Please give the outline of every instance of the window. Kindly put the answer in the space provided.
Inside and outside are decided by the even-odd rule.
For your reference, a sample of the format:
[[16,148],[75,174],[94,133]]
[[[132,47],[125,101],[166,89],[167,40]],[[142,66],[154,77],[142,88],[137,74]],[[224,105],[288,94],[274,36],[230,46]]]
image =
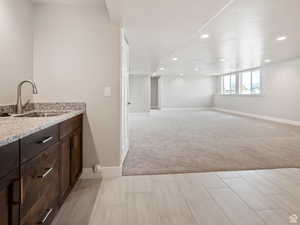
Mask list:
[[240,75],[240,84],[239,93],[242,95],[254,95],[261,94],[261,77],[260,70],[253,70],[255,71],[250,71],[242,72]]
[[225,95],[235,94],[236,92],[236,75],[234,74],[230,75],[227,75],[223,76],[223,88],[222,93]]
[[251,94],[251,72],[243,72],[245,73],[241,73],[240,78],[240,94]]
[[261,75],[260,70],[255,70],[257,71],[253,71],[252,74],[252,86],[251,91],[252,89],[252,94],[261,94]]
[[238,73],[238,72],[226,75],[223,75],[221,80],[222,82],[222,89],[221,91],[223,95],[257,95],[261,94],[261,72],[258,68],[254,70],[250,70]]

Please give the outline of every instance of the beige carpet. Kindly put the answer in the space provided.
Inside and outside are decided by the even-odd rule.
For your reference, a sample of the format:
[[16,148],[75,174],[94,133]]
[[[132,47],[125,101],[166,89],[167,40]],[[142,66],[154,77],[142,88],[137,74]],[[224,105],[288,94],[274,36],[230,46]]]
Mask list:
[[124,175],[159,174],[170,173],[198,172],[261,169],[283,168],[300,167],[300,128],[259,120],[211,111],[164,111],[160,112],[155,112],[148,115],[130,115],[130,150],[124,163],[124,167],[123,171]]

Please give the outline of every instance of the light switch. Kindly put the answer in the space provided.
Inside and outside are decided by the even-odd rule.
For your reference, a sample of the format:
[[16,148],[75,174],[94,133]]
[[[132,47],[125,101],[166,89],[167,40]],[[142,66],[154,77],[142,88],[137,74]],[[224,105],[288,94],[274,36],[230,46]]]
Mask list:
[[112,93],[111,92],[111,87],[110,86],[106,86],[105,88],[104,86],[104,97],[111,97]]

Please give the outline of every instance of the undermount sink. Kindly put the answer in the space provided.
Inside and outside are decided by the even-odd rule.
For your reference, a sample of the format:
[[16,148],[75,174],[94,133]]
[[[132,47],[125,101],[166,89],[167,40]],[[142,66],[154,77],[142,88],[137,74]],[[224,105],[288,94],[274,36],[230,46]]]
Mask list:
[[64,114],[67,112],[30,112],[32,113],[28,113],[20,115],[16,115],[13,117],[50,117],[59,116]]

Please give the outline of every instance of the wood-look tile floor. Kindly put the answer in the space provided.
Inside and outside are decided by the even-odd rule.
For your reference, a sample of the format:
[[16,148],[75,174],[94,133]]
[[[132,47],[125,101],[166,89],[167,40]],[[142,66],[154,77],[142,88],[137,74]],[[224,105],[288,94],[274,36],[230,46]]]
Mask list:
[[[300,219],[300,169],[276,169],[269,170],[205,173],[166,175],[140,176],[123,177],[105,180],[102,182],[100,191],[94,209],[93,217],[90,222],[91,225],[287,225],[297,221],[299,215]],[[78,211],[85,210],[85,205],[76,207]],[[88,225],[83,223],[81,225]]]
[[96,201],[98,194],[100,190],[101,179],[80,179],[74,188],[57,214],[54,220],[51,225],[89,225],[91,217]]

